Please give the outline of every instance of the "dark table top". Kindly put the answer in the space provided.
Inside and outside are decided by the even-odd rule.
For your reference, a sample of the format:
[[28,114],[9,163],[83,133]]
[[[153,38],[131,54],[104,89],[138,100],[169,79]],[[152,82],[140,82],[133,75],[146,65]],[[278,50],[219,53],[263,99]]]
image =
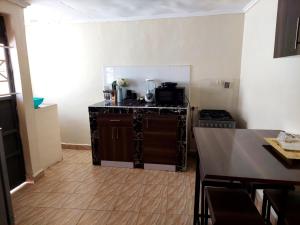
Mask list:
[[193,129],[200,159],[200,163],[201,179],[222,179],[240,181],[246,181],[284,184],[289,183],[297,185],[300,185],[300,167],[298,161],[292,165],[287,163],[275,153],[264,139],[266,137],[277,137],[279,131],[271,130],[257,130],[235,129],[202,128],[198,127]]

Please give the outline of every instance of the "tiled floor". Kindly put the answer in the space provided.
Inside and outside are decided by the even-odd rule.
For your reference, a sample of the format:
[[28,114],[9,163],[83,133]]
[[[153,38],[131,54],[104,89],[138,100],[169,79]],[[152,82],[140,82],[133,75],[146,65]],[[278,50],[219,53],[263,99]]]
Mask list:
[[188,163],[191,165],[187,172],[182,173],[178,173],[159,171],[150,171],[138,169],[111,168],[107,167],[93,166],[91,162],[91,155],[90,151],[71,150],[63,150],[64,160],[45,171],[45,177],[41,178],[36,184],[27,186],[12,196],[16,222],[16,225],[129,225],[191,225],[193,220],[193,202],[195,178],[195,169],[193,163]]

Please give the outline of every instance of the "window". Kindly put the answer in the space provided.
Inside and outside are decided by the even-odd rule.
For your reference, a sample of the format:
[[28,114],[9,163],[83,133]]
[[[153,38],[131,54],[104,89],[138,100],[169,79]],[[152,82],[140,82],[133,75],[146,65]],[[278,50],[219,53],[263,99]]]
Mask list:
[[1,15],[0,18],[0,97],[3,96],[8,95],[14,92],[12,76],[12,73],[10,61],[10,56],[9,52],[10,48],[8,45],[6,34],[4,19]]

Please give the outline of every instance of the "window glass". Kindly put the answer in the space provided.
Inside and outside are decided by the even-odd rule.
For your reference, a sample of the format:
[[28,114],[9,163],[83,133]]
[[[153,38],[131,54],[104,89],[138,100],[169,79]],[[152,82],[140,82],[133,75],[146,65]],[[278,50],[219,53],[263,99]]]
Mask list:
[[5,54],[5,49],[0,43],[0,96],[2,95],[9,94],[10,92],[8,76],[7,71],[7,66]]

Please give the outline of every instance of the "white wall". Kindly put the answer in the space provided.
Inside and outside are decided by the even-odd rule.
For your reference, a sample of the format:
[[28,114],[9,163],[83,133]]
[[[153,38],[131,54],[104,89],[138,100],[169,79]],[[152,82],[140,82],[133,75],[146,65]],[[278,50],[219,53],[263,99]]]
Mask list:
[[16,92],[18,92],[17,99],[18,112],[20,124],[20,130],[22,141],[27,177],[32,178],[38,175],[42,171],[39,159],[39,154],[37,142],[37,134],[32,98],[32,92],[27,50],[23,9],[21,6],[5,1],[0,1],[0,14],[4,15],[5,19],[9,42],[10,45],[16,47],[10,50],[11,54],[13,70],[15,80]]
[[[58,104],[62,136],[62,141],[68,143],[86,144],[90,142],[87,106],[102,100],[102,84],[103,80],[102,67],[108,65],[191,65],[191,104],[205,108],[224,108],[235,114],[237,109],[240,69],[244,17],[241,13],[234,15],[224,15],[186,18],[123,22],[113,22],[55,25],[27,25],[27,35],[34,94],[45,97],[47,102]],[[216,80],[228,80],[234,82],[232,88],[228,90],[223,89],[216,85]]]
[[242,120],[248,128],[281,129],[293,132],[300,133],[300,56],[296,56],[276,59],[273,58],[278,0],[260,0],[245,16],[245,22],[242,61],[240,91],[239,111]]

